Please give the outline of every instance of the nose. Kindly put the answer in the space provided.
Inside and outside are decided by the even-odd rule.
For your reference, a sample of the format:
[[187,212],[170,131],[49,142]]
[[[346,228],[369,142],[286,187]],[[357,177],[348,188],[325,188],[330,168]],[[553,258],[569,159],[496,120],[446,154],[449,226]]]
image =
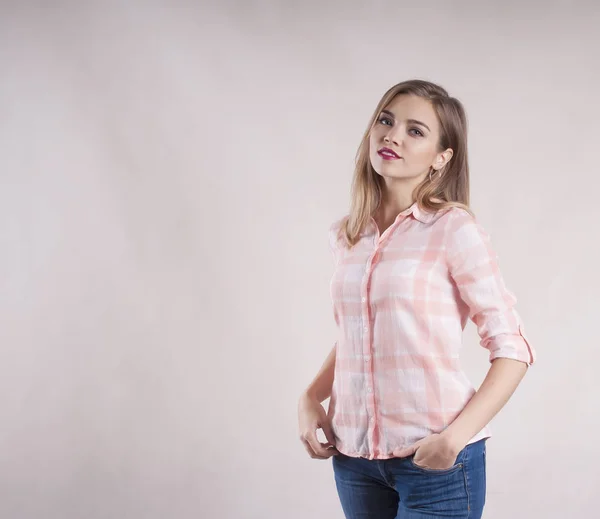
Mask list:
[[384,141],[387,143],[393,142],[395,145],[399,145],[399,125],[395,125],[395,126],[390,127],[389,131],[384,135]]

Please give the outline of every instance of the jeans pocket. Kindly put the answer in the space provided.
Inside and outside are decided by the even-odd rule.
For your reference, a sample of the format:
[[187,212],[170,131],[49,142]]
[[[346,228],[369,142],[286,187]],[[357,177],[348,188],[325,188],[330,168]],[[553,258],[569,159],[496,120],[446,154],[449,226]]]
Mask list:
[[455,472],[462,468],[463,464],[457,460],[453,466],[449,468],[445,469],[436,469],[424,467],[417,464],[414,460],[414,454],[408,458],[411,466],[417,470],[427,474],[441,475],[448,474]]

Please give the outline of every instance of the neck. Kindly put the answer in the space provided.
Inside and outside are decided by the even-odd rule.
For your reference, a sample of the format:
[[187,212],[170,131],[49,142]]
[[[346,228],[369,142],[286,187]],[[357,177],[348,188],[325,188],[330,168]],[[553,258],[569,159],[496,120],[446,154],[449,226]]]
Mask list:
[[377,212],[383,221],[393,220],[398,214],[411,206],[414,202],[414,200],[411,193],[398,190],[393,192],[389,190],[384,191],[382,199]]

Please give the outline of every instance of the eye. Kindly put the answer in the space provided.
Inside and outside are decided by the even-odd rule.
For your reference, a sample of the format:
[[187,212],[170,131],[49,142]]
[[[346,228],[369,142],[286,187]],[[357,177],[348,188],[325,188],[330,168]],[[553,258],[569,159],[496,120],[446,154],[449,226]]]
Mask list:
[[423,136],[425,135],[417,128],[412,128],[408,130],[410,131],[408,132],[413,131],[414,131],[418,133],[418,135]]
[[379,123],[386,125],[388,125],[387,123],[391,123],[389,125],[392,125],[392,120],[389,118],[385,116],[381,116],[378,120]]

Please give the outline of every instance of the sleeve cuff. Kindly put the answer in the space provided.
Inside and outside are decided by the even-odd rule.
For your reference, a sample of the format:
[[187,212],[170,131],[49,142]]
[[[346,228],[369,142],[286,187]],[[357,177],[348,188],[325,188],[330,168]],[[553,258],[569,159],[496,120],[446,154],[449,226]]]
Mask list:
[[497,358],[509,358],[523,362],[530,366],[536,362],[536,352],[525,335],[522,326],[519,325],[518,335],[503,334],[496,336],[487,347],[490,351],[489,359],[490,363]]

